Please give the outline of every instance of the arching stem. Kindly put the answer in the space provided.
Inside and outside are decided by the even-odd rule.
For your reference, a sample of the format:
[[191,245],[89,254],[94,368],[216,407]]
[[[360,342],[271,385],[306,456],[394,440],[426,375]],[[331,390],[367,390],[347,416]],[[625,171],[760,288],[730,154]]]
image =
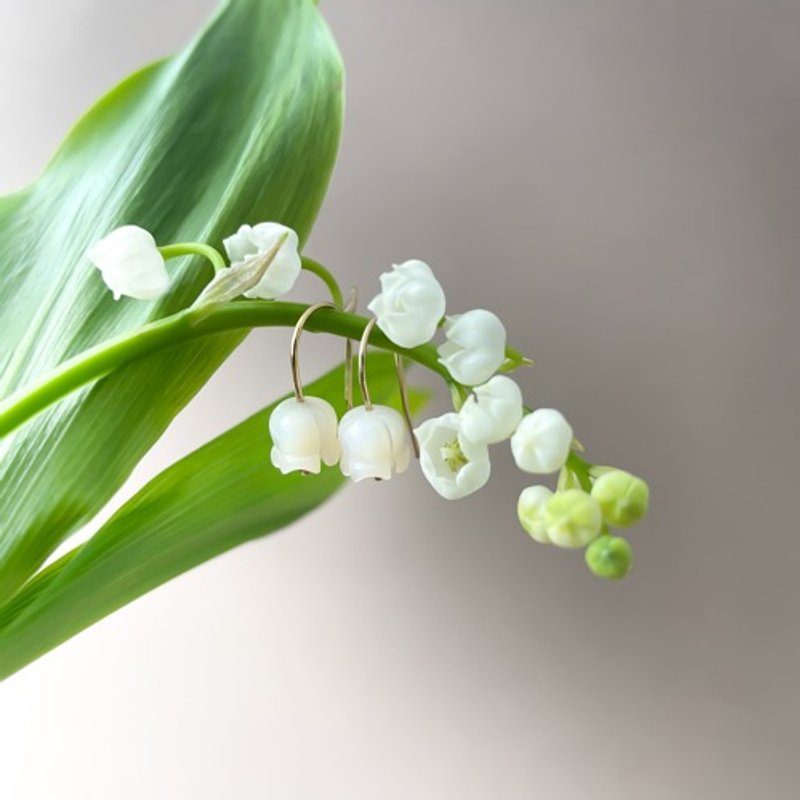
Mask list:
[[[144,326],[132,332],[101,343],[73,357],[28,386],[23,387],[0,403],[0,437],[6,435],[43,410],[72,392],[115,371],[126,364],[167,347],[221,332],[266,327],[293,327],[309,305],[271,301],[248,300],[188,309]],[[369,320],[365,317],[332,309],[322,309],[308,320],[306,331],[321,332],[359,340]],[[435,349],[430,344],[408,349],[395,345],[379,330],[375,330],[370,339],[371,345],[398,353],[436,373],[452,386],[453,381],[445,367],[439,363]]]
[[166,260],[184,256],[200,256],[206,258],[212,265],[216,274],[227,267],[224,257],[214,247],[202,243],[189,242],[166,245],[158,248],[159,251]]
[[344,303],[343,294],[339,285],[332,273],[328,269],[318,262],[305,256],[301,258],[302,269],[320,278],[327,286],[331,295],[331,299],[338,308],[344,309]]

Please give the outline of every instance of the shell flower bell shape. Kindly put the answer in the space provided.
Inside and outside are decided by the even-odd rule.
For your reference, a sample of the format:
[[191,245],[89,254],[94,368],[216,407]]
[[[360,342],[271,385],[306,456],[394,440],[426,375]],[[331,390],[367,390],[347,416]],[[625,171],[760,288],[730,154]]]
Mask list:
[[370,478],[387,481],[394,474],[403,473],[409,466],[412,456],[412,443],[405,420],[399,412],[387,406],[374,405],[355,407],[346,413],[339,423],[339,439],[341,450],[340,466],[342,473],[357,482]]
[[523,403],[522,394],[517,384],[510,378],[498,375],[492,378],[484,385],[475,387],[459,411],[463,435],[468,439],[478,444],[491,444],[503,441],[511,436],[523,418]]
[[486,444],[477,444],[464,437],[459,414],[451,412],[423,422],[415,431],[420,448],[420,466],[427,480],[442,497],[450,500],[464,498],[486,485],[490,475],[490,462]]
[[320,472],[322,462],[331,467],[339,461],[340,452],[337,430],[337,416],[332,406],[322,398],[306,397],[301,400],[296,397],[290,397],[280,403],[272,412],[269,422],[269,428],[272,441],[271,462],[284,474],[296,471],[315,474]]
[[254,226],[242,225],[237,232],[223,241],[224,246],[233,267],[249,259],[267,254],[276,244],[282,235],[287,234],[287,238],[258,284],[243,294],[246,298],[275,299],[289,292],[293,287],[301,271],[301,259],[298,251],[299,243],[298,234],[293,230],[276,222],[263,222]]
[[168,291],[170,283],[164,260],[151,233],[140,227],[133,225],[126,225],[115,230],[93,245],[87,252],[87,257],[99,269],[106,284],[112,290],[115,301],[124,295],[135,299],[152,300],[159,298]]
[[498,317],[490,311],[482,309],[475,309],[462,314],[447,317],[444,327],[446,342],[438,347],[439,360],[448,370],[453,378],[460,383],[469,386],[476,386],[487,382],[505,361],[506,333],[504,325]]
[[393,267],[392,271],[380,274],[381,292],[369,303],[368,308],[377,318],[377,324],[390,340],[401,347],[412,348],[428,342],[434,337],[440,321],[444,315],[446,303],[444,291],[427,264],[419,260],[410,260]]

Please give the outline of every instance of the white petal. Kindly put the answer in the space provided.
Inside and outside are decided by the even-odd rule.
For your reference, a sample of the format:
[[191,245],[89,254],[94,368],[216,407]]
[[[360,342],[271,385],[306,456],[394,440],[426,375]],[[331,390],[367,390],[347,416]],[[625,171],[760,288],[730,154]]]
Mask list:
[[252,233],[252,227],[246,224],[241,226],[237,232],[229,237],[223,240],[224,247],[231,263],[243,261],[247,258],[258,254],[258,248],[253,240]]
[[369,478],[388,480],[392,476],[393,458],[393,448],[390,430],[383,415],[359,406],[347,412],[339,423],[339,438],[341,449],[341,471],[356,482]]
[[253,228],[251,236],[257,247],[257,253],[262,256],[271,249],[283,234],[289,235],[263,276],[262,280],[252,289],[244,293],[247,298],[275,299],[289,292],[293,287],[301,271],[301,259],[298,251],[299,241],[296,232],[276,223],[261,223]]
[[495,376],[487,383],[475,388],[466,400],[459,413],[461,419],[462,433],[464,437],[476,443],[489,444],[500,442],[511,436],[521,420],[523,414],[522,395],[518,386],[512,379],[505,376]]
[[340,455],[340,448],[338,436],[338,418],[332,405],[327,401],[321,398],[306,396],[304,402],[313,412],[320,438],[320,455],[323,462],[328,466],[333,466],[338,462]]
[[377,318],[379,327],[389,339],[402,347],[415,347],[431,340],[445,311],[445,294],[429,266],[421,261],[413,260],[394,266],[391,272],[383,273],[380,277],[382,292],[368,304],[368,308]]
[[338,440],[336,436],[336,415],[330,404],[320,398],[308,397],[302,402],[293,397],[281,402],[272,412],[269,422],[269,429],[274,445],[271,456],[274,465],[284,473],[297,470],[315,473],[320,473],[322,460],[329,465],[335,464],[338,459]]
[[381,415],[386,423],[392,442],[393,472],[400,474],[407,470],[413,455],[413,447],[407,424],[402,414],[393,408],[376,404],[372,411]]
[[91,247],[86,255],[100,271],[104,280],[117,298],[122,295],[144,300],[156,299],[168,291],[170,282],[163,258],[151,233],[137,226],[124,226],[117,229]]
[[560,412],[554,409],[539,409],[524,417],[511,439],[511,448],[517,466],[524,471],[537,474],[546,474],[558,471],[565,463],[569,453],[573,437],[572,428]]
[[505,360],[506,334],[503,324],[495,314],[484,309],[477,309],[461,314],[448,317],[443,328],[448,341],[438,347],[439,360],[448,370],[455,380],[465,385],[474,386],[487,382]]
[[[415,430],[420,447],[420,465],[425,476],[434,489],[445,499],[460,499],[480,489],[488,480],[490,473],[490,462],[486,446],[465,440],[461,435],[459,414],[449,413],[436,418],[425,421]],[[458,442],[466,464],[455,466],[445,458],[443,450],[452,449],[454,440]]]

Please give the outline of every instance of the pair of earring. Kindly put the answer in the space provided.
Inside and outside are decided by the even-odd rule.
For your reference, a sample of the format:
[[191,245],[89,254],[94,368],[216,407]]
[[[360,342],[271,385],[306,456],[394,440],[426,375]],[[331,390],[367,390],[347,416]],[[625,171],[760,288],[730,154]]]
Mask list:
[[347,410],[340,422],[332,405],[324,399],[305,395],[300,378],[298,352],[300,337],[309,318],[320,309],[337,307],[332,303],[322,302],[310,306],[299,318],[292,335],[290,347],[290,364],[295,396],[282,401],[271,414],[269,424],[273,445],[271,456],[272,464],[286,474],[296,471],[318,474],[323,463],[330,467],[339,463],[342,473],[357,482],[369,478],[386,480],[406,470],[413,456],[419,457],[419,453],[411,419],[401,357],[395,353],[395,364],[397,371],[403,414],[388,406],[373,404],[368,387],[366,357],[369,339],[376,323],[375,317],[367,324],[361,337],[358,355],[358,378],[363,404],[354,408],[352,396],[352,344],[346,341],[345,382],[344,392]]

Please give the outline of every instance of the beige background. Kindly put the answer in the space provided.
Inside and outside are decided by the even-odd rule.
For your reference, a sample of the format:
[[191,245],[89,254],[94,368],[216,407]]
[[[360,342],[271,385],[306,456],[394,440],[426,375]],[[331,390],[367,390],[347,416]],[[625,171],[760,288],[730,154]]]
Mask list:
[[[589,576],[578,555],[534,545],[516,526],[513,502],[525,482],[501,447],[490,489],[454,505],[438,499],[416,472],[389,484],[353,487],[289,532],[244,547],[151,594],[30,667],[0,688],[0,797],[12,799],[406,798],[427,799],[795,798],[800,782],[797,457],[799,392],[800,4],[792,0],[404,0],[330,0],[322,3],[349,67],[348,121],[339,169],[309,250],[370,294],[391,260],[425,257],[445,282],[452,311],[480,304],[502,313],[513,338],[538,359],[523,381],[531,403],[562,407],[596,459],[630,467],[650,479],[654,497],[651,519],[633,534],[637,569],[622,585],[606,585]],[[213,5],[212,1],[0,0],[0,185],[7,190],[31,178],[81,109],[128,70],[183,43]],[[135,476],[131,486],[287,388],[283,337],[276,332],[254,335],[182,417]],[[323,369],[339,352],[331,342],[307,345],[305,372]]]

